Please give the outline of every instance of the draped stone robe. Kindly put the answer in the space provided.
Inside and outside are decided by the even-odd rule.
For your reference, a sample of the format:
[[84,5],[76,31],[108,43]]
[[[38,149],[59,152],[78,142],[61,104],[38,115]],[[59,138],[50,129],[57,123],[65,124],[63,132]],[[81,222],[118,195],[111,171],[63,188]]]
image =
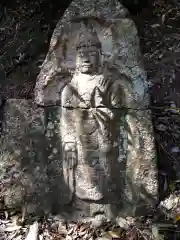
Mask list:
[[118,79],[111,79],[113,76],[103,76],[103,73],[95,75],[76,73],[68,85],[64,89],[62,93],[62,125],[61,129],[62,139],[66,161],[71,161],[67,159],[66,153],[76,152],[74,165],[77,165],[75,186],[77,196],[84,199],[99,200],[104,197],[108,187],[106,182],[109,182],[113,173],[111,168],[116,165],[119,156],[118,147],[118,121],[117,112],[112,109],[121,106],[122,89],[120,85],[116,84]]

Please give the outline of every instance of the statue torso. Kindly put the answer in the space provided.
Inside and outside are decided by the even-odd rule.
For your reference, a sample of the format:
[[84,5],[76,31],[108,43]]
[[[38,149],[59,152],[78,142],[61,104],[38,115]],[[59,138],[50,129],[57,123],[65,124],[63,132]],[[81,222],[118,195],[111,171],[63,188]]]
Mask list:
[[115,87],[115,83],[117,79],[113,79],[111,75],[97,74],[92,75],[86,74],[78,73],[74,75],[74,76],[67,86],[65,88],[62,94],[62,104],[71,107],[80,107],[84,108],[95,107],[110,107],[112,104],[112,99],[114,95],[118,95],[117,90],[118,92],[118,87]]

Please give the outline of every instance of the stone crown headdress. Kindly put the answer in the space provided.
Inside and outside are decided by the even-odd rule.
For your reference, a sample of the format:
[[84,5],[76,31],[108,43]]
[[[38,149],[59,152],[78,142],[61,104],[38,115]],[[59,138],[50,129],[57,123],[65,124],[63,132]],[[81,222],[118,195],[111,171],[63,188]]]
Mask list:
[[94,27],[88,27],[88,28],[84,26],[84,23],[79,34],[78,35],[77,39],[76,46],[77,49],[84,46],[98,46],[96,47],[101,48],[101,42],[99,41],[96,31],[92,28]]

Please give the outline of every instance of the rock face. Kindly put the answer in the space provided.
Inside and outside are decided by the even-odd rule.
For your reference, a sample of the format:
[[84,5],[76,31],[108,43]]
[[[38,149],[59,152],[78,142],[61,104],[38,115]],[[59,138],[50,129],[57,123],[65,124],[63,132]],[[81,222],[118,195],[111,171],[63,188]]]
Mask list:
[[[37,103],[44,106],[60,104],[61,112],[61,126],[60,131],[62,142],[65,179],[75,197],[84,201],[89,200],[96,202],[101,201],[105,204],[124,205],[120,211],[134,215],[142,207],[157,199],[157,186],[156,159],[150,113],[148,109],[149,99],[145,73],[142,65],[136,28],[133,22],[126,18],[127,11],[117,2],[105,3],[101,1],[73,2],[69,7],[61,20],[57,25],[51,40],[49,52],[43,65],[36,84],[35,95]],[[106,210],[97,210],[101,213]],[[71,176],[67,173],[71,172]]]
[[4,107],[4,112],[1,136],[0,161],[1,167],[0,178],[1,186],[0,184],[1,196],[4,198],[5,206],[11,209],[19,210],[26,205],[28,213],[44,214],[44,212],[50,212],[55,211],[59,204],[56,200],[58,200],[61,204],[65,204],[69,202],[71,198],[70,192],[62,177],[62,166],[60,142],[58,130],[59,126],[59,119],[54,118],[58,115],[58,109],[55,107],[45,109],[39,108],[31,100],[15,99],[8,99]]
[[[143,215],[156,205],[158,197],[158,190],[156,164],[156,157],[151,119],[151,113],[148,108],[149,104],[148,86],[146,80],[146,75],[142,64],[136,27],[132,21],[128,19],[127,12],[118,1],[73,1],[57,25],[52,37],[49,50],[38,77],[35,89],[35,100],[38,105],[22,100],[9,100],[5,106],[5,124],[3,129],[1,163],[6,164],[12,162],[10,166],[4,167],[10,173],[15,165],[23,175],[19,177],[20,181],[8,188],[26,186],[28,193],[24,195],[27,202],[27,196],[40,196],[44,200],[39,199],[38,203],[45,202],[40,208],[47,210],[60,211],[63,216],[72,219],[84,219],[95,218],[117,220],[123,216],[132,216]],[[15,195],[11,194],[10,199],[16,201]],[[46,207],[54,205],[53,209]],[[38,209],[38,205],[35,199],[35,204]],[[10,196],[7,192],[5,196]],[[7,200],[7,205],[11,204]]]

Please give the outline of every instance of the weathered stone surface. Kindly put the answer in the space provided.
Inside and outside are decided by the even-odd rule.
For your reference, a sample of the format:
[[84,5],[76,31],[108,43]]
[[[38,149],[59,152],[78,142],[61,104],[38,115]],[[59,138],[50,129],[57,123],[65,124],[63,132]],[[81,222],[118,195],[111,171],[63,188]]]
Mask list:
[[[74,219],[76,219],[78,213],[82,212],[88,216],[94,216],[101,213],[114,219],[120,216],[132,216],[144,214],[152,208],[153,204],[156,204],[157,196],[156,154],[154,150],[154,141],[152,133],[152,128],[149,110],[129,110],[125,111],[121,109],[117,109],[113,111],[117,118],[117,122],[113,122],[109,121],[109,128],[112,123],[111,130],[109,129],[109,136],[103,138],[104,143],[100,142],[99,128],[97,122],[89,124],[84,121],[80,126],[84,125],[82,137],[82,141],[78,146],[78,143],[73,145],[78,155],[74,164],[75,188],[75,195],[82,200],[90,200],[95,202],[91,204],[85,201],[79,204],[77,199],[76,204],[80,206],[80,209],[74,207]],[[62,122],[64,133],[66,136],[62,134],[62,139],[67,140],[67,146],[70,136],[72,141],[68,150],[72,147],[73,137],[78,141],[77,135],[73,135],[72,131],[68,136],[67,128],[71,126],[66,121]],[[73,116],[73,112],[77,110],[69,110],[69,116]],[[73,130],[76,126],[69,128]],[[69,178],[69,183],[71,177],[73,174]]]
[[157,184],[156,157],[151,119],[151,113],[148,109],[149,101],[148,86],[146,80],[146,75],[143,67],[136,28],[134,23],[128,19],[126,10],[116,1],[108,2],[100,1],[73,1],[58,24],[51,39],[50,48],[37,80],[35,91],[35,99],[38,104],[43,106],[54,105],[59,105],[61,110],[60,121],[60,132],[62,148],[62,153],[64,180],[74,195],[73,201],[74,219],[84,216],[93,217],[100,215],[117,221],[120,216],[132,216],[146,214],[148,208],[151,209],[157,201]]
[[[156,158],[151,120],[151,113],[148,109],[149,99],[147,82],[141,59],[136,27],[132,21],[127,18],[127,11],[117,1],[73,1],[58,24],[51,39],[50,48],[37,80],[35,91],[35,100],[37,104],[45,106],[45,108],[37,107],[32,101],[18,100],[8,100],[5,105],[1,142],[2,147],[0,151],[2,170],[0,177],[2,181],[2,194],[5,198],[6,205],[15,208],[20,207],[26,202],[28,206],[33,205],[32,211],[52,211],[70,219],[93,219],[98,222],[106,219],[117,220],[122,217],[146,214],[146,209],[151,209],[157,201],[157,185]],[[6,176],[12,176],[12,182],[6,184]]]
[[[11,208],[17,208],[22,207],[27,200],[34,204],[34,200],[40,197],[42,202],[44,197],[46,186],[45,184],[47,180],[45,164],[45,160],[43,154],[44,143],[42,119],[43,113],[42,109],[35,109],[31,105],[31,101],[17,100],[12,99],[7,101],[4,110],[5,116],[4,114],[3,129],[1,139],[0,159],[1,167],[1,172],[0,176],[1,180],[1,193],[5,198],[5,204]],[[42,206],[43,202],[38,205]]]
[[[137,30],[134,23],[130,19],[126,18],[127,12],[118,2],[111,3],[102,1],[95,2],[73,1],[62,18],[58,23],[52,37],[48,54],[47,55],[38,78],[35,92],[36,102],[42,105],[54,104],[60,101],[60,93],[67,82],[69,82],[76,71],[76,43],[83,37],[79,37],[86,31],[82,25],[81,17],[88,18],[89,16],[89,27],[90,29],[92,24],[96,32],[98,40],[101,42],[101,50],[99,46],[100,60],[100,69],[101,74],[99,80],[104,86],[103,92],[105,95],[109,84],[113,82],[114,88],[118,85],[121,90],[121,94],[126,96],[122,98],[121,106],[133,108],[143,108],[148,106],[148,90],[145,73],[142,64],[139,44],[139,40],[137,34]],[[79,83],[82,87],[83,92],[94,88],[86,84],[83,76],[78,74],[79,81],[77,82],[78,86],[76,87],[72,84],[68,84],[74,88],[74,91],[78,90],[79,95],[80,88]],[[83,82],[88,89],[85,90]],[[92,46],[90,51],[93,51]],[[98,102],[96,106],[100,105]]]
[[157,183],[156,160],[156,155],[154,147],[154,142],[152,125],[151,120],[151,112],[148,110],[135,110],[131,109],[126,112],[124,116],[125,122],[121,125],[122,131],[119,137],[123,136],[125,137],[121,138],[122,142],[120,153],[120,158],[125,152],[124,160],[127,163],[126,168],[126,173],[125,177],[126,185],[124,193],[124,207],[128,206],[129,201],[129,210],[127,207],[127,213],[130,209],[129,215],[132,210],[132,206],[134,206],[134,215],[139,214],[146,211],[147,207],[151,208],[153,202],[155,203],[157,199]]
[[71,199],[71,194],[62,178],[62,166],[59,134],[57,130],[58,128],[58,121],[56,121],[56,108],[43,110],[44,109],[39,108],[31,101],[19,99],[9,99],[5,104],[2,130],[2,134],[0,140],[1,144],[0,153],[0,163],[1,167],[0,178],[1,186],[0,184],[1,196],[4,199],[5,203],[8,208],[13,208],[17,210],[26,204],[28,213],[35,213],[37,214],[57,210],[60,206],[68,203]]
[[[68,166],[66,167],[65,161],[62,161],[63,157],[63,150],[61,134],[60,130],[61,110],[59,107],[49,107],[45,109],[45,120],[44,118],[45,129],[44,136],[46,140],[46,144],[47,168],[48,179],[50,191],[49,197],[52,201],[53,198],[53,212],[59,212],[60,207],[70,203],[72,200],[74,192],[73,189],[74,179],[74,175],[73,177],[74,171]],[[71,160],[73,161],[73,155]],[[67,183],[66,181],[67,178]]]

